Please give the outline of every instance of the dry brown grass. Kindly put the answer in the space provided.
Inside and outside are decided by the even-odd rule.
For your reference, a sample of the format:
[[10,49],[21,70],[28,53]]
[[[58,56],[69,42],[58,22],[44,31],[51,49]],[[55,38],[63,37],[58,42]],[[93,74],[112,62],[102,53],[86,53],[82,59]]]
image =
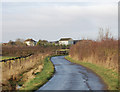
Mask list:
[[105,36],[102,36],[100,41],[84,40],[81,41],[71,47],[70,52],[70,57],[74,58],[75,60],[79,60],[84,62],[88,62],[96,64],[103,66],[107,68],[114,69],[112,70],[118,71],[118,40],[114,40],[113,38],[109,38],[108,31]]
[[16,57],[23,56],[33,53],[33,54],[46,53],[54,52],[55,50],[60,48],[60,46],[2,46],[2,56],[10,56],[14,57],[12,56]]
[[[22,59],[20,64],[20,60],[19,59],[15,61],[9,61],[8,62],[2,63],[2,80],[3,90],[12,90],[11,86],[9,82],[10,79],[14,80],[18,80],[16,79],[20,76],[19,75],[32,69],[32,68],[36,68],[33,66],[39,65],[37,66],[42,65],[43,67],[44,62],[43,64],[43,59],[47,56],[49,55],[47,54],[36,54],[38,55],[34,55],[26,59]],[[9,67],[8,63],[9,65],[9,62],[12,62],[11,63],[10,67]]]
[[20,60],[20,59],[8,61],[6,63],[2,63],[2,82],[3,90],[16,90],[13,88],[16,88],[11,86],[15,86],[16,83],[13,82],[17,82],[20,76],[18,75],[28,72],[25,77],[28,79],[29,79],[31,75],[29,75],[30,73],[30,71],[34,70],[35,73],[37,71],[36,68],[37,67],[42,65],[43,67],[44,63],[44,59],[46,56],[54,54],[54,52],[60,47],[58,46],[3,46],[2,49],[2,55],[4,56],[8,56],[17,57],[26,56],[30,54],[35,54],[25,59]]

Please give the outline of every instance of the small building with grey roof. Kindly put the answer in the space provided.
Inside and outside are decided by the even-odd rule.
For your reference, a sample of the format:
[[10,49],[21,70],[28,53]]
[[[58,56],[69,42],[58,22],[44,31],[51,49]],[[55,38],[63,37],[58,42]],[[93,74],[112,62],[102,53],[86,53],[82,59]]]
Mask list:
[[59,45],[72,45],[74,41],[73,40],[72,38],[61,38],[59,41]]

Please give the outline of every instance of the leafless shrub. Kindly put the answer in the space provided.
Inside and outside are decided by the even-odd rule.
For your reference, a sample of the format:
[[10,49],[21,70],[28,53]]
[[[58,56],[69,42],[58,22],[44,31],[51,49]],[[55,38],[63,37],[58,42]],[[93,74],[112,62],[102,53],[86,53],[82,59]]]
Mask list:
[[99,34],[99,40],[97,41],[87,40],[83,40],[72,46],[70,50],[70,56],[78,60],[82,61],[89,62],[101,65],[103,66],[117,71],[118,69],[118,40],[113,39],[113,36],[112,38],[109,32],[109,29],[107,29],[106,33],[103,33],[103,29],[101,27]]

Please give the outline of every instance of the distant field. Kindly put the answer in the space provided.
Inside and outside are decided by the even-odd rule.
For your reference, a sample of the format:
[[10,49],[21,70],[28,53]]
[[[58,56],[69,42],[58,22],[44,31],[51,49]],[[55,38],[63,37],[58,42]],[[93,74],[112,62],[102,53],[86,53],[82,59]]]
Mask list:
[[8,59],[13,58],[15,57],[4,56],[0,56],[0,60]]

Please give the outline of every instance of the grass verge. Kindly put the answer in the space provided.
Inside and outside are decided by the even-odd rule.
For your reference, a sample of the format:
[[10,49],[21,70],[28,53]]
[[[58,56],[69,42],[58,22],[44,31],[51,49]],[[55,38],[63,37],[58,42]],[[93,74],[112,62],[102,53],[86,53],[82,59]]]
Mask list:
[[38,89],[44,84],[53,76],[54,72],[54,67],[51,61],[50,60],[51,57],[46,57],[44,61],[44,65],[43,70],[39,73],[35,75],[37,76],[33,79],[32,79],[26,83],[24,85],[21,89],[20,87],[20,91],[27,91],[32,92]]
[[106,84],[107,84],[108,88],[108,90],[120,90],[118,84],[118,73],[113,71],[114,70],[103,68],[105,67],[94,64],[86,62],[83,62],[75,60],[68,56],[64,57],[71,62],[78,64],[79,64],[92,70],[101,77]]

